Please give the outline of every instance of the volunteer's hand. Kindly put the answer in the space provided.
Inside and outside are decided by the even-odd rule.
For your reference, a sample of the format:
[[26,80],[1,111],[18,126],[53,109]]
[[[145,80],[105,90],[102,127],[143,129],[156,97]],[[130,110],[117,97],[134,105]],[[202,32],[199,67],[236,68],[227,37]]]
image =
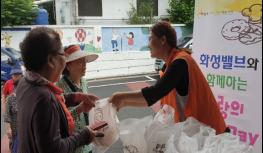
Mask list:
[[111,97],[109,97],[108,101],[114,105],[117,109],[118,112],[123,106],[124,108],[125,104],[125,103],[123,99],[123,93],[119,92],[114,93]]

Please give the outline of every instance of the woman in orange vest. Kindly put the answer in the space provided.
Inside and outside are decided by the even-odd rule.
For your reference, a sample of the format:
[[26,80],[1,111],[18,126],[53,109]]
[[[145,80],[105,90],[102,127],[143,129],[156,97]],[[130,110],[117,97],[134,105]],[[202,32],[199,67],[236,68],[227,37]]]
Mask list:
[[155,85],[141,89],[140,91],[130,92],[119,92],[115,93],[110,97],[109,101],[113,103],[119,109],[126,106],[145,107],[150,106],[160,100],[162,105],[167,104],[171,106],[175,109],[175,122],[180,122],[191,116],[195,118],[199,121],[215,129],[217,134],[220,134],[225,132],[229,132],[229,128],[227,128],[224,120],[221,114],[219,107],[207,82],[197,64],[186,49],[177,49],[177,42],[176,33],[173,27],[168,22],[157,22],[151,29],[149,41],[149,46],[152,57],[161,59],[165,61],[160,78]]

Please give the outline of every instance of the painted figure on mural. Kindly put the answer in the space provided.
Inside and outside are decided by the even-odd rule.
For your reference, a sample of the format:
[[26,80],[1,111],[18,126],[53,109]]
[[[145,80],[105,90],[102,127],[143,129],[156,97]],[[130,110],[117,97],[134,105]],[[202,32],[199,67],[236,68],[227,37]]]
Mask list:
[[11,35],[6,32],[2,34],[1,35],[1,40],[4,41],[5,47],[10,47],[12,35]]
[[119,33],[118,35],[116,29],[112,29],[112,36],[111,41],[113,53],[115,51],[119,51],[118,46],[118,41],[117,41],[120,36]]
[[129,32],[127,36],[124,32],[124,34],[125,34],[128,41],[128,44],[129,50],[132,50],[134,45],[134,33],[133,32]]

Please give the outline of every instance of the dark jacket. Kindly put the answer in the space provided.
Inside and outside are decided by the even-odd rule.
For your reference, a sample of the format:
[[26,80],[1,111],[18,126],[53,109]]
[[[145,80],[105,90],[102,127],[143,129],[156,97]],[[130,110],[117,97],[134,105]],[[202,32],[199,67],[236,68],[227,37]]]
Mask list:
[[[18,152],[21,153],[73,153],[77,147],[87,144],[91,143],[89,130],[86,128],[79,132],[74,133],[72,136],[69,136],[68,131],[67,119],[62,107],[56,99],[52,92],[44,85],[40,85],[30,81],[23,78],[19,83],[17,88],[18,122],[18,139],[19,143]],[[65,95],[66,105],[73,106],[70,102],[71,95]]]

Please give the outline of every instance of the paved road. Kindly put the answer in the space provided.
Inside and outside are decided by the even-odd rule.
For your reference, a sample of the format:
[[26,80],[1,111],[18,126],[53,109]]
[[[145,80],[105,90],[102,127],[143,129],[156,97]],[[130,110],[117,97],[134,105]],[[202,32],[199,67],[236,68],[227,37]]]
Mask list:
[[[101,98],[106,98],[112,95],[112,93],[119,91],[133,91],[138,90],[144,87],[154,84],[156,80],[159,77],[155,74],[150,74],[152,75],[146,75],[134,76],[119,78],[112,78],[97,80],[89,80],[88,83],[89,88],[89,92],[94,94]],[[154,115],[154,111],[150,108],[125,108],[121,110],[120,110],[117,115],[120,121],[121,121],[128,118],[141,118],[145,116],[152,115]],[[1,153],[9,153],[8,150],[8,141],[3,124],[2,118],[3,120],[2,113],[1,115]],[[120,140],[119,140],[105,153],[123,153],[122,149],[122,145]]]

